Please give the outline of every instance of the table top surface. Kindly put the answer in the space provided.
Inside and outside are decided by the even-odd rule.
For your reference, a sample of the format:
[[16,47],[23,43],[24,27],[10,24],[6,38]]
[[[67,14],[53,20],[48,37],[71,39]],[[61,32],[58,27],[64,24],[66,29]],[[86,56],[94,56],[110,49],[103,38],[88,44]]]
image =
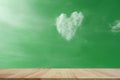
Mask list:
[[67,69],[0,69],[0,78],[120,78],[120,69],[69,69],[65,68]]

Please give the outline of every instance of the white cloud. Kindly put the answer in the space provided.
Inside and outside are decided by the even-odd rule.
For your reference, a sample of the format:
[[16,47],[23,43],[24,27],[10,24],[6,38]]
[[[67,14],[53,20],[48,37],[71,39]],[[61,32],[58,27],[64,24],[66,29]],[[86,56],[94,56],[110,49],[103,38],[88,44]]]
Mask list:
[[120,32],[120,21],[116,21],[116,24],[112,26],[112,32]]
[[75,12],[77,11],[73,12],[69,18],[68,19],[67,15],[63,13],[58,17],[57,18],[56,24],[58,32],[59,32],[59,35],[60,33],[62,37],[69,41],[70,40],[72,39],[75,34],[77,29],[78,29],[78,26],[79,28],[82,22],[84,17],[82,13],[83,12]]

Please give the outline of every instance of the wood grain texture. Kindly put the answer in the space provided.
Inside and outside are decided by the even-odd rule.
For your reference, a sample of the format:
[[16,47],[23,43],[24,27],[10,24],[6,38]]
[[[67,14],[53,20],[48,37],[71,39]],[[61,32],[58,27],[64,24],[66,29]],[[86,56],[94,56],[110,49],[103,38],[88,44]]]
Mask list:
[[101,80],[106,79],[104,80],[108,79],[115,80],[120,80],[120,69],[0,69],[0,78],[1,78],[0,80],[3,79],[15,79],[13,78],[18,79],[41,79],[39,80],[44,79],[50,79],[54,80],[55,79],[60,80],[58,79],[62,80],[61,79],[63,80],[70,79],[76,80],[81,79],[91,79],[89,80],[94,79],[92,80],[99,79],[103,79]]

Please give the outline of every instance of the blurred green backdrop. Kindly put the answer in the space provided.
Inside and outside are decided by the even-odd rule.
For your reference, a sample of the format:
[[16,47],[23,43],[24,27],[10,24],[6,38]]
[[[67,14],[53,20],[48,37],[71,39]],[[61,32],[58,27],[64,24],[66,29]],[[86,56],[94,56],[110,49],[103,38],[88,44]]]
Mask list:
[[[115,23],[115,22],[120,20],[120,0],[0,0],[0,68],[120,68],[120,32],[113,32],[111,31],[112,27]],[[70,41],[66,41],[58,32],[56,28],[56,19],[61,13],[65,13],[68,15],[75,11],[82,12],[84,16],[84,19],[81,26],[78,29],[75,36]]]

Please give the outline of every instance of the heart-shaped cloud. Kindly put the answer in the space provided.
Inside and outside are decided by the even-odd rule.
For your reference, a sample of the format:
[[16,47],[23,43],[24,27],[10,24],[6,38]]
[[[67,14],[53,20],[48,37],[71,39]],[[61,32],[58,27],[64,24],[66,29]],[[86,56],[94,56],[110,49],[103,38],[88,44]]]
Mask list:
[[83,16],[82,12],[79,12],[79,13],[75,11],[75,13],[74,11],[68,19],[67,15],[63,13],[58,17],[57,18],[56,24],[58,32],[60,33],[62,37],[64,37],[67,41],[68,39],[68,41],[72,39],[75,34],[77,29],[81,24],[83,20],[84,16]]

